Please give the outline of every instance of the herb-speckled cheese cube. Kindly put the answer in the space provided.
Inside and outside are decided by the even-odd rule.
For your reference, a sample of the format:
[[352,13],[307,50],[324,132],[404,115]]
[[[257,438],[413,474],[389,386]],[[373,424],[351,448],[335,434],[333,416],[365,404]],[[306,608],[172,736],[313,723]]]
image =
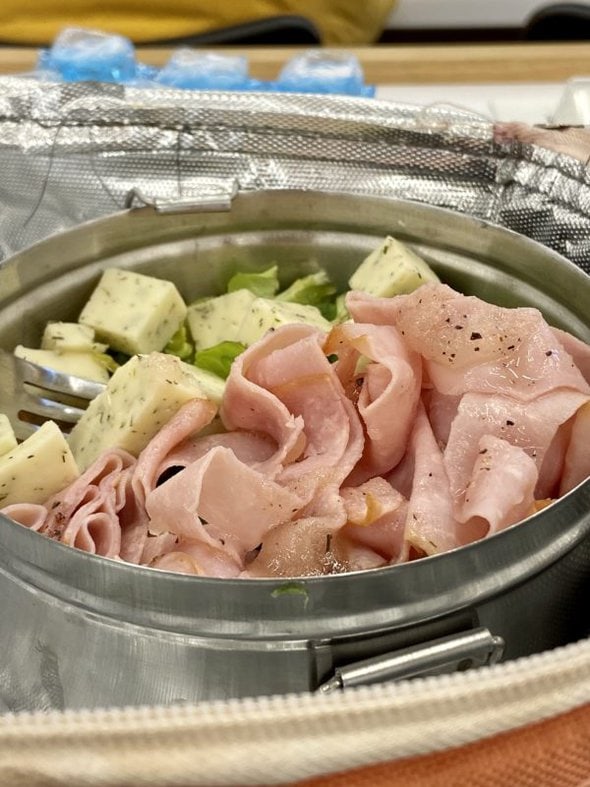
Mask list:
[[79,322],[94,329],[97,337],[114,349],[130,355],[145,354],[162,350],[185,319],[187,308],[174,283],[126,270],[110,268],[105,270],[99,283],[81,312]]
[[17,440],[9,420],[5,414],[0,414],[0,456],[1,456],[17,447]]
[[108,371],[92,352],[76,351],[56,352],[58,351],[29,348],[18,345],[13,352],[16,356],[37,364],[68,374],[103,383],[107,382],[109,378]]
[[106,345],[95,342],[95,332],[93,328],[79,323],[53,322],[49,322],[44,331],[41,343],[41,349],[45,350],[64,351],[80,351],[87,352],[91,351],[104,352],[108,347]]
[[213,373],[209,371],[189,364],[185,364],[184,369],[194,377],[202,392],[205,397],[216,404],[220,406],[225,388],[225,380]]
[[69,445],[80,468],[85,469],[106,449],[116,447],[124,449],[136,457],[165,423],[188,401],[195,398],[207,398],[193,370],[176,357],[160,353],[153,353],[148,355],[135,356],[115,371],[104,391],[93,400],[70,434]]
[[263,298],[256,298],[252,304],[248,313],[244,318],[239,330],[239,341],[248,345],[254,343],[264,335],[268,330],[275,329],[283,325],[295,323],[305,323],[328,332],[332,326],[330,322],[323,317],[321,313],[315,306],[305,305],[289,302],[284,302]]
[[242,341],[239,334],[241,323],[256,299],[255,295],[247,289],[241,289],[220,296],[199,301],[188,307],[187,320],[191,334],[197,350],[205,349],[226,341]]
[[65,488],[80,475],[76,463],[64,436],[54,422],[48,420],[33,434],[12,450],[0,457],[0,505],[5,506],[15,503],[44,503],[49,497]]
[[351,289],[365,292],[378,297],[389,297],[400,294],[410,293],[426,282],[438,282],[439,280],[428,264],[411,250],[393,237],[389,236],[359,266],[349,280],[349,284]]

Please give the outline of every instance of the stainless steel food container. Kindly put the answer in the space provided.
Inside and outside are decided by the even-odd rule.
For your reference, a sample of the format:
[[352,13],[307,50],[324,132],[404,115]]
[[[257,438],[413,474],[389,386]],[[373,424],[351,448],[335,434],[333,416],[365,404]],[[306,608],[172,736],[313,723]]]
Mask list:
[[[551,507],[493,537],[449,553],[398,566],[361,573],[291,580],[219,580],[172,574],[104,559],[58,544],[3,518],[0,529],[0,633],[4,645],[0,662],[0,698],[3,709],[66,708],[174,703],[205,699],[306,691],[484,664],[501,657],[510,659],[559,645],[590,634],[587,600],[590,582],[590,484],[587,480]],[[299,191],[234,193],[221,187],[191,203],[153,203],[78,227],[24,250],[0,266],[0,345],[10,350],[16,343],[35,344],[48,319],[75,319],[104,266],[126,267],[174,280],[187,299],[219,291],[236,267],[258,269],[277,261],[284,283],[322,265],[342,287],[353,269],[386,233],[412,244],[445,281],[461,291],[506,305],[536,305],[549,321],[590,342],[590,277],[554,252],[512,232],[469,217],[416,203],[353,195]]]

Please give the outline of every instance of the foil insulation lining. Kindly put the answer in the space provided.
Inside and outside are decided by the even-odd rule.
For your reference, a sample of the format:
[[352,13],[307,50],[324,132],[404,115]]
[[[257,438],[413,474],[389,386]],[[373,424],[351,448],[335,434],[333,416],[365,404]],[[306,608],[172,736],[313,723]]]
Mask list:
[[187,198],[214,183],[236,181],[241,190],[292,188],[335,191],[409,199],[451,209],[491,221],[532,238],[561,253],[590,273],[590,172],[583,163],[562,154],[517,142],[495,142],[491,121],[443,104],[423,107],[368,99],[272,93],[208,92],[129,87],[94,83],[68,84],[41,81],[27,77],[1,77],[0,86],[0,260],[33,243],[79,223],[124,209],[127,194],[135,188],[155,199]]

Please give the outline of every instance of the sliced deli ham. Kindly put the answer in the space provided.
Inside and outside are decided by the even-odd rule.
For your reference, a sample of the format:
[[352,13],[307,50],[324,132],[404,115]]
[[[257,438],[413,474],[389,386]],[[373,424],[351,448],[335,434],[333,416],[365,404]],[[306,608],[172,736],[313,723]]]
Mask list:
[[[339,357],[335,368],[341,377],[353,378],[358,382],[357,405],[365,430],[365,442],[362,457],[351,474],[349,482],[358,483],[390,471],[398,464],[405,452],[409,435],[412,428],[419,399],[422,379],[420,356],[406,348],[395,327],[348,323],[333,329],[325,348],[326,352],[334,353]],[[362,371],[356,371],[360,359],[364,361]],[[350,388],[351,379],[343,379],[344,384]],[[345,373],[337,367],[345,366]]]
[[[524,403],[502,395],[491,396],[479,393],[466,394],[462,399],[452,426],[444,454],[445,464],[450,481],[452,494],[457,507],[462,504],[480,449],[480,441],[488,434],[526,451],[540,472],[545,456],[560,426],[575,414],[589,399],[585,394],[565,389],[561,389]],[[498,486],[496,495],[504,495],[504,490]],[[540,497],[546,496],[546,490],[540,492]]]
[[165,460],[168,456],[179,444],[192,435],[199,432],[213,420],[217,409],[215,404],[205,399],[196,398],[183,405],[171,419],[156,435],[139,455],[133,476],[133,489],[142,502],[156,486],[159,476],[172,465]]
[[511,526],[576,486],[590,474],[590,347],[572,336],[547,325],[536,308],[506,309],[457,293],[443,284],[426,284],[411,294],[385,299],[351,291],[346,301],[353,320],[325,331],[305,325],[283,325],[249,347],[233,363],[219,410],[203,398],[188,402],[156,434],[137,459],[121,450],[106,451],[77,481],[42,504],[16,503],[1,512],[46,536],[87,551],[165,571],[226,578],[311,576],[381,567],[453,549]]
[[234,554],[244,555],[260,543],[264,534],[273,526],[292,518],[301,506],[300,499],[269,478],[239,461],[230,449],[217,447],[148,494],[146,501],[146,509],[150,517],[150,531],[155,532],[170,532],[187,539],[203,542],[211,547],[228,551]]
[[265,473],[278,473],[284,465],[296,460],[301,454],[305,446],[305,438],[303,434],[303,421],[289,412],[288,408],[272,393],[261,386],[252,374],[251,369],[259,359],[266,357],[315,331],[307,326],[291,325],[278,331],[272,332],[249,348],[235,360],[227,380],[221,408],[221,417],[227,431],[242,430],[267,435],[274,441],[276,448],[272,456],[264,462],[262,469]]
[[442,394],[455,395],[467,392],[499,393],[525,401],[529,401],[557,387],[566,387],[590,394],[590,388],[570,355],[563,346],[557,333],[547,324],[538,310],[530,308],[509,309],[493,305],[472,296],[464,296],[441,284],[427,284],[410,294],[390,299],[378,299],[358,293],[350,293],[347,299],[348,308],[356,319],[364,320],[371,316],[383,324],[394,324],[411,348],[423,356],[429,380]]
[[590,475],[590,402],[586,404],[578,410],[573,420],[564,459],[563,473],[560,482],[559,495],[566,494]]
[[29,503],[15,503],[0,509],[0,513],[20,524],[36,532],[40,531],[44,525],[48,514],[47,509],[44,505]]
[[491,534],[526,517],[534,510],[534,490],[537,482],[538,470],[534,460],[522,449],[492,435],[485,435],[478,443],[479,452],[463,500],[460,513],[462,520],[476,529],[483,525],[485,535]]
[[[131,487],[131,477],[136,459],[122,449],[114,449],[103,454],[75,481],[63,491],[51,497],[45,504],[46,515],[43,522],[39,522],[41,511],[36,512],[34,521],[30,524],[46,536],[86,551],[109,557],[115,557],[139,563],[147,533],[147,518],[141,506],[137,505]],[[12,513],[21,520],[32,514],[21,507],[20,511],[15,508]]]
[[413,479],[406,517],[404,537],[408,545],[419,552],[428,555],[439,553],[455,548],[461,541],[459,534],[449,479],[441,451],[438,445],[422,404],[417,413],[408,448],[413,464]]

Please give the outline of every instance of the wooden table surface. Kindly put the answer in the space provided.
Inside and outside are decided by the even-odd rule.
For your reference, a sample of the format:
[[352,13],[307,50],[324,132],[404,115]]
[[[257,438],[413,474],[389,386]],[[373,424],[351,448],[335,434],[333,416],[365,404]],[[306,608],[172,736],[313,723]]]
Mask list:
[[[442,45],[400,45],[354,48],[346,50],[357,55],[364,69],[366,81],[372,84],[499,83],[510,82],[562,82],[574,76],[590,76],[590,43],[508,43],[504,44]],[[248,58],[253,78],[274,79],[284,62],[302,49],[297,48],[267,47],[263,48],[215,48],[217,52],[245,54]],[[36,50],[24,48],[0,48],[0,73],[21,73],[33,69],[36,59]],[[160,66],[168,57],[171,50],[139,47],[137,56],[141,61]]]

